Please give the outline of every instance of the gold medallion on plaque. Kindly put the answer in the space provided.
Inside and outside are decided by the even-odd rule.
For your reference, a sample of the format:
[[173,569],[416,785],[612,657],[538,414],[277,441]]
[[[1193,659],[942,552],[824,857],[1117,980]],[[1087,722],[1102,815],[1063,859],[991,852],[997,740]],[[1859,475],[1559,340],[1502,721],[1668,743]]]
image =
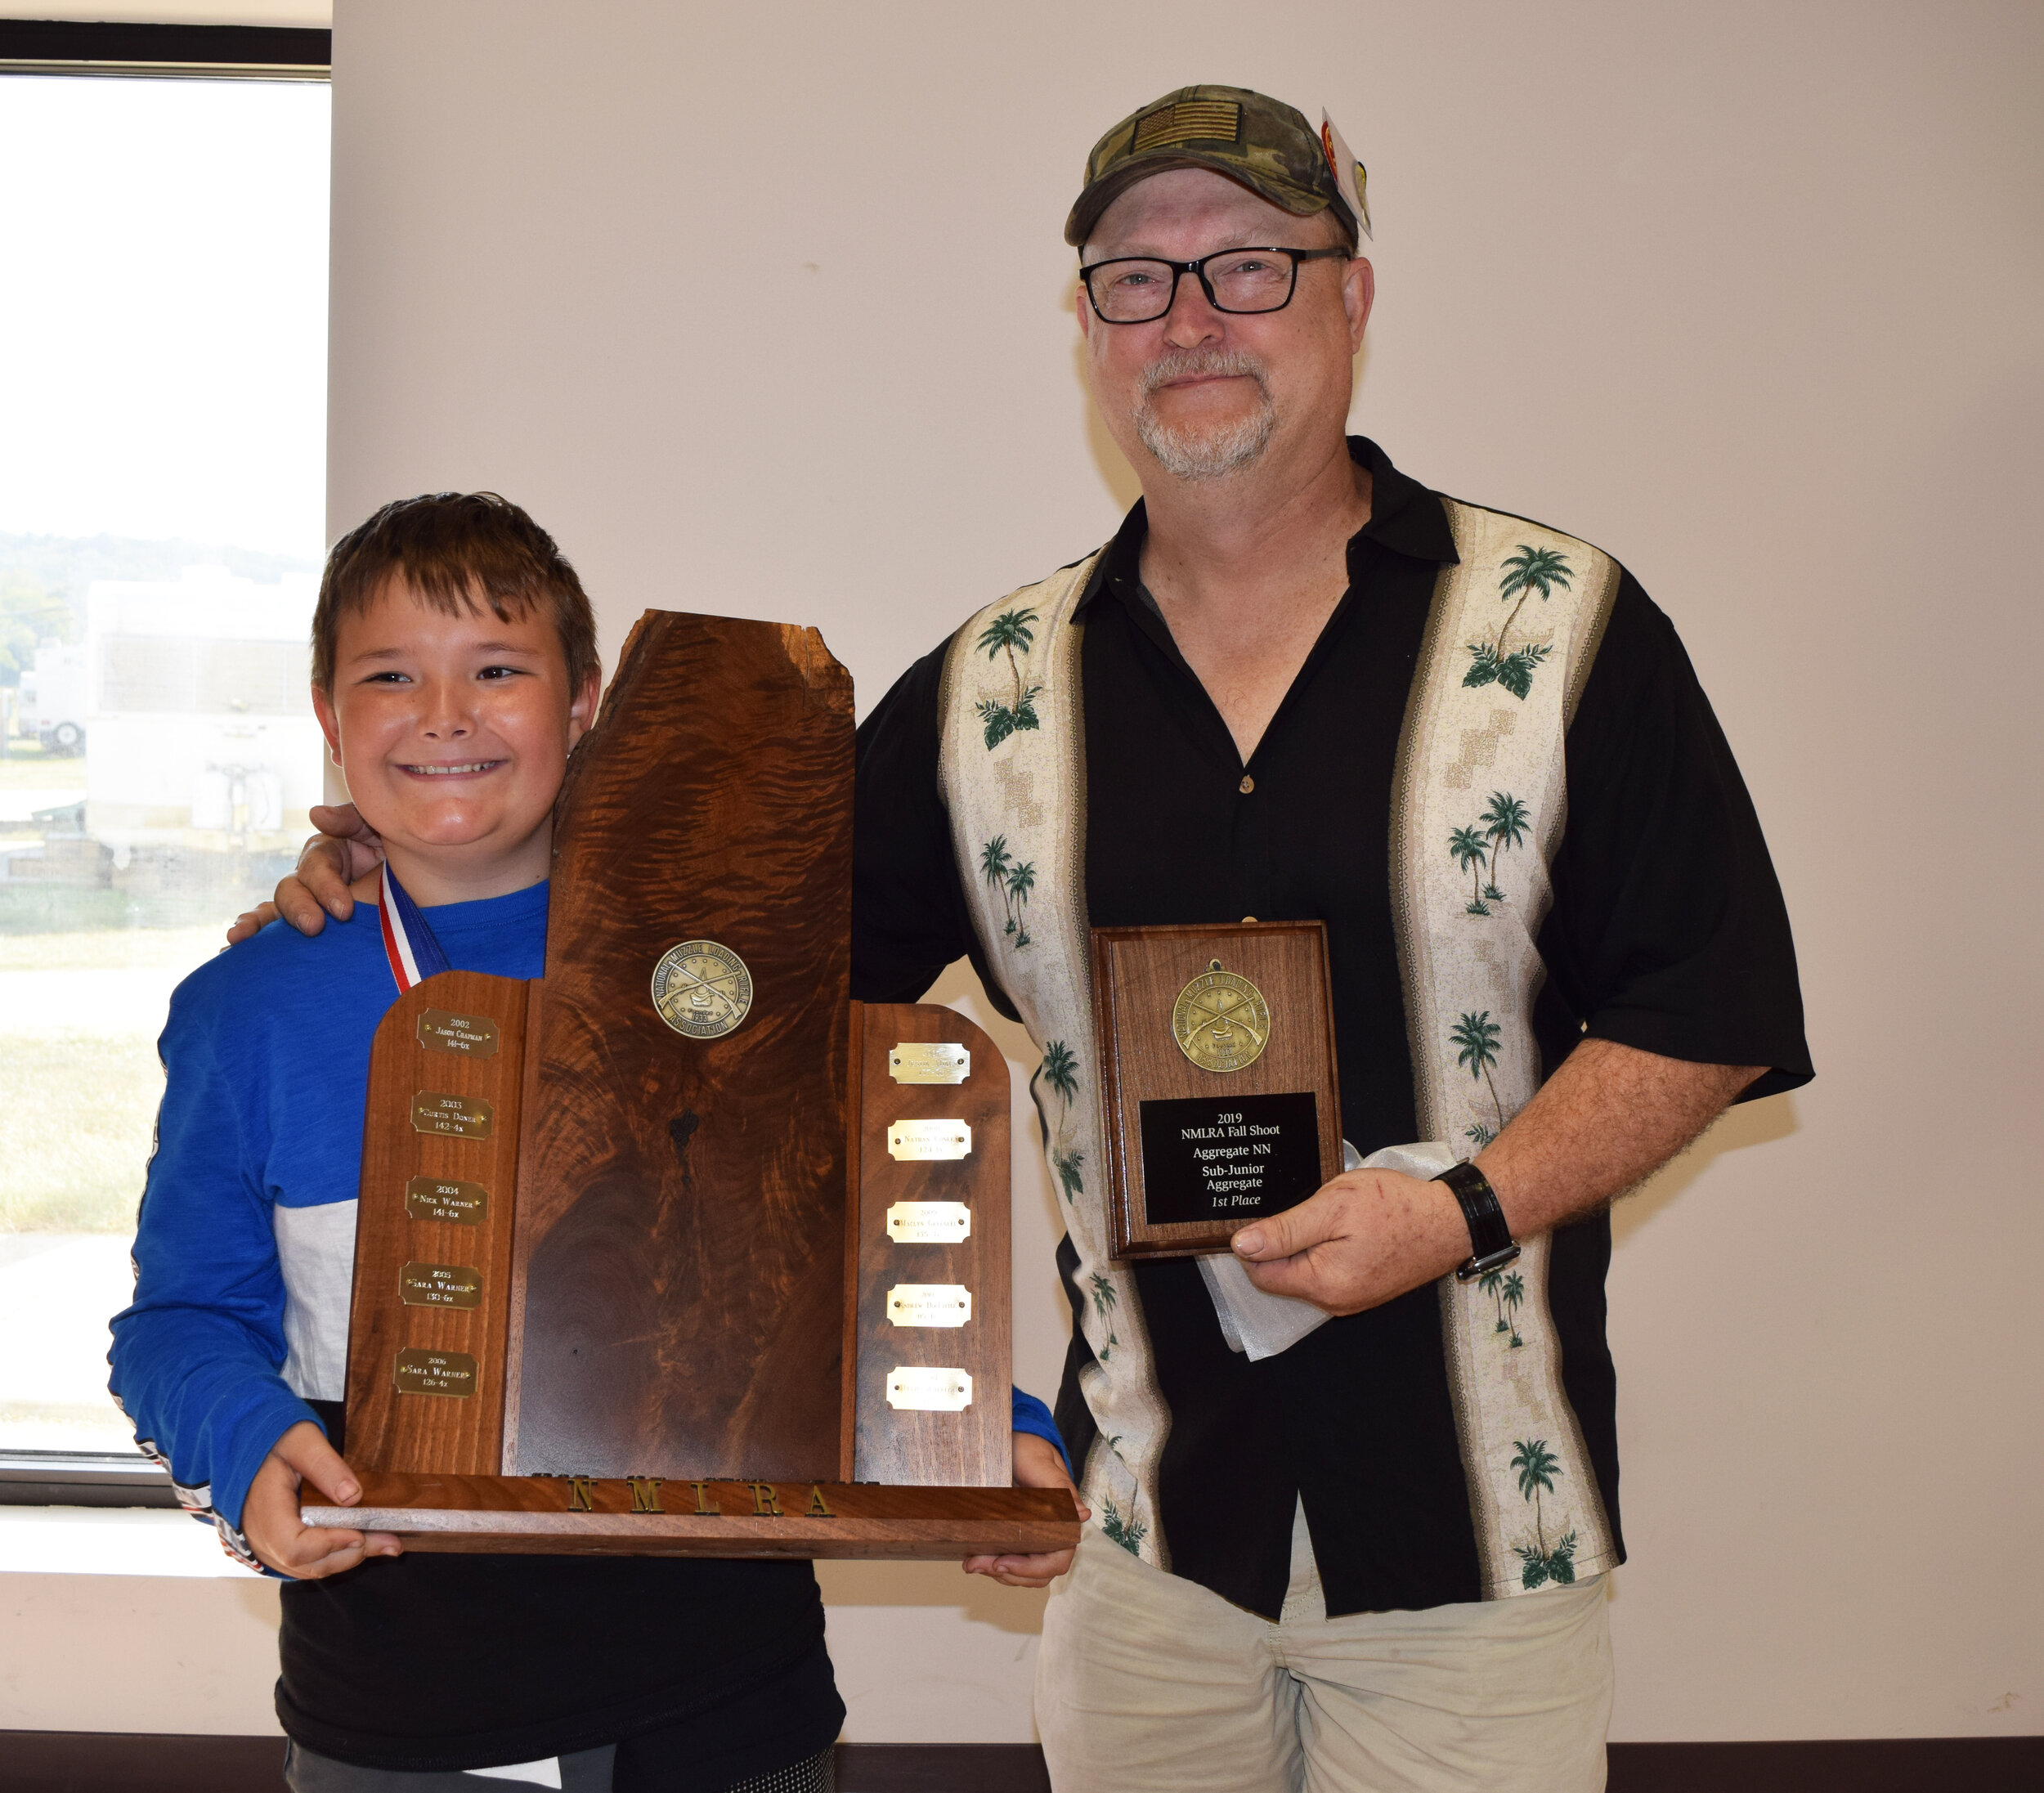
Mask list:
[[1172,1011],[1172,1033],[1182,1052],[1192,1063],[1210,1072],[1230,1073],[1253,1063],[1264,1049],[1271,1030],[1270,1015],[1262,993],[1247,979],[1224,970],[1217,958],[1181,990]]
[[650,985],[653,1003],[662,1020],[674,1030],[693,1039],[715,1039],[731,1033],[743,1021],[752,1003],[753,985],[748,969],[734,952],[715,941],[699,939],[683,943],[667,950],[656,965]]

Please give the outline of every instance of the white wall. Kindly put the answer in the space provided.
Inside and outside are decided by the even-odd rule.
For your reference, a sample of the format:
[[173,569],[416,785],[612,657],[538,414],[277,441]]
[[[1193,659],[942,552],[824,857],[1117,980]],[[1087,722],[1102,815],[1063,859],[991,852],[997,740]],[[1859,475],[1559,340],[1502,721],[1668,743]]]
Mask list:
[[[2040,642],[2033,544],[2044,383],[2039,196],[2044,13],[2020,4],[1386,5],[1357,0],[1086,4],[715,7],[664,0],[342,0],[337,10],[331,510],[336,531],[400,492],[488,485],[518,498],[558,534],[599,600],[608,650],[647,604],[817,622],[871,702],[970,608],[1085,551],[1109,532],[1133,485],[1089,415],[1075,371],[1063,216],[1095,136],[1137,105],[1186,80],[1230,79],[1332,111],[1371,170],[1380,291],[1355,419],[1429,483],[1590,536],[1625,558],[1680,626],[1753,786],[1797,922],[1818,1082],[1738,1114],[1621,1213],[1611,1283],[1631,1564],[1616,1577],[1620,1739],[2019,1733],[2044,1729],[2033,1272],[2044,1228],[2024,1133],[2038,1063],[2033,785]],[[959,1585],[943,1567],[826,1571],[855,1737],[1022,1737],[1038,1600]],[[1058,1325],[1040,1188],[1023,1182],[1017,1268],[1024,1378],[1049,1379]],[[984,272],[977,303],[917,275],[930,251]]]

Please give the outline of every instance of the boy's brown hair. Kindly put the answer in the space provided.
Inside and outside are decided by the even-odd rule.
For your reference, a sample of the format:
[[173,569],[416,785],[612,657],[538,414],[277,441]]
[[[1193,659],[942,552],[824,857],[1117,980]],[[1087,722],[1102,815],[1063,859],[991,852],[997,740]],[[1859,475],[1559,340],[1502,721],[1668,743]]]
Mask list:
[[331,693],[339,620],[374,604],[392,576],[400,576],[422,602],[450,616],[473,611],[480,598],[502,621],[518,620],[539,606],[551,614],[564,652],[571,694],[601,671],[593,611],[578,576],[550,536],[523,509],[494,492],[430,494],[389,503],[335,543],[326,561],[312,626],[312,682],[320,690]]

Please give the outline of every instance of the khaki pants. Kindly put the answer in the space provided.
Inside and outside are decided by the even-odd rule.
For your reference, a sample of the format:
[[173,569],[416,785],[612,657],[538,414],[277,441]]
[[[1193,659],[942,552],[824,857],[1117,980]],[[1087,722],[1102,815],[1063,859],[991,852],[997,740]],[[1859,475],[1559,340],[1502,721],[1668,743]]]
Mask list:
[[1056,1793],[1598,1793],[1605,1786],[1605,1736],[1611,1700],[1611,1665],[1602,1578],[1500,1601],[1327,1620],[1302,1516],[1295,1527],[1293,1582],[1280,1623],[1271,1624],[1190,1581],[1150,1567],[1087,1526],[1072,1571],[1056,1584],[1045,1614],[1034,1711]]

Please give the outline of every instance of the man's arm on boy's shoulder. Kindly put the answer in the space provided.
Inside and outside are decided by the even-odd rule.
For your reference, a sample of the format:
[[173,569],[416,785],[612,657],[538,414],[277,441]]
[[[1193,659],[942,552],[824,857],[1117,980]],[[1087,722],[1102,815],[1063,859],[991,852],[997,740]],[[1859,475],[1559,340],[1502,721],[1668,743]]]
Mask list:
[[319,831],[302,849],[297,870],[280,881],[271,901],[240,916],[227,932],[227,944],[238,945],[280,917],[303,935],[316,936],[323,928],[328,914],[343,922],[352,917],[355,899],[349,885],[376,870],[383,858],[380,836],[363,820],[352,804],[335,806],[316,805],[308,814]]

